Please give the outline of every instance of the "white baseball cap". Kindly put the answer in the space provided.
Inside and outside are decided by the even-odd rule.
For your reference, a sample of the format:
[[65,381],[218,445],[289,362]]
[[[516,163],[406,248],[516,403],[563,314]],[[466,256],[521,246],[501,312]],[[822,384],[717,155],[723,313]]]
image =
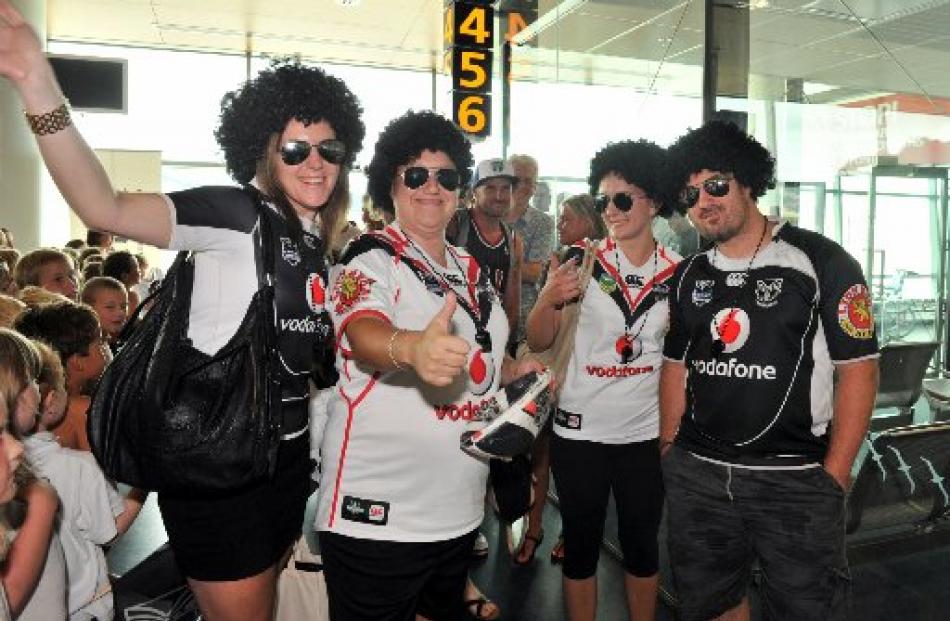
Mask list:
[[517,183],[517,177],[510,162],[504,159],[498,158],[493,158],[480,161],[476,167],[472,183],[472,187],[474,188],[487,181],[494,178],[507,178],[513,185]]

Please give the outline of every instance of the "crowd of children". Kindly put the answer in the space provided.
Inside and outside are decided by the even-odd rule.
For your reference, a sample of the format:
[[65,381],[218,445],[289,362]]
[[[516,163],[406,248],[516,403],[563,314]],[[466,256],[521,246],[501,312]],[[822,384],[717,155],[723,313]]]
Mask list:
[[[127,530],[141,509],[145,494],[107,480],[90,452],[86,432],[86,416],[92,388],[113,354],[110,347],[125,325],[140,295],[147,263],[126,251],[112,251],[112,245],[90,234],[90,246],[76,239],[63,249],[42,248],[21,255],[5,232],[0,245],[0,484],[0,619],[41,620],[56,619],[111,619],[113,603],[103,547]],[[97,274],[86,279],[79,274]]]

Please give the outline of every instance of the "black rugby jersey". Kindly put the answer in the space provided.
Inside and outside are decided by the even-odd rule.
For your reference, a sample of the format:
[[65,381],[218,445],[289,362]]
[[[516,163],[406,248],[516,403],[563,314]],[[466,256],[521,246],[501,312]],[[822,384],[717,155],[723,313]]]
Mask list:
[[[174,249],[196,251],[195,288],[190,316],[189,336],[198,348],[216,348],[221,338],[209,342],[196,332],[218,329],[215,323],[225,319],[224,338],[236,331],[235,319],[243,316],[253,293],[258,290],[253,235],[259,217],[257,205],[250,192],[232,187],[202,187],[167,194],[175,209]],[[294,236],[282,215],[269,205],[262,213],[269,221],[274,250],[275,296],[278,358],[282,372],[282,431],[286,434],[301,430],[308,423],[309,377],[321,388],[334,384],[332,322],[324,306],[327,274],[322,239],[307,232]],[[227,271],[242,278],[229,281]],[[231,306],[225,314],[222,306]]]
[[492,245],[485,241],[471,215],[469,210],[459,210],[452,216],[456,221],[448,228],[458,230],[458,234],[454,235],[447,233],[447,242],[463,247],[475,258],[479,265],[488,275],[491,282],[499,294],[503,296],[509,279],[512,265],[511,245],[512,235],[506,223],[502,222],[501,226],[503,231],[502,239],[496,244]]
[[[877,347],[868,289],[859,265],[841,246],[818,234],[781,222],[774,228],[772,242],[762,249],[749,270],[749,258],[732,260],[713,250],[695,255],[679,264],[670,293],[670,329],[665,341],[664,357],[685,363],[687,372],[686,407],[677,438],[677,443],[698,455],[741,465],[797,465],[822,461],[827,449],[827,428],[833,413],[833,364],[877,356]],[[717,357],[713,343],[719,337],[726,347]]]

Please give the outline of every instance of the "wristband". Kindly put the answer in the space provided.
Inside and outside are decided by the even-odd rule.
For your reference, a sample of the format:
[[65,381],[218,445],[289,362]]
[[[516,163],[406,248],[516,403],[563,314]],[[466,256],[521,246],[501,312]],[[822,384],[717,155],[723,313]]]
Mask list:
[[40,114],[31,114],[25,111],[24,114],[32,132],[36,135],[47,135],[56,133],[70,126],[72,121],[67,101],[51,111]]
[[403,331],[397,328],[392,334],[388,342],[387,348],[387,352],[392,365],[398,370],[403,370],[405,367],[400,364],[397,360],[394,355],[394,348],[395,340]]

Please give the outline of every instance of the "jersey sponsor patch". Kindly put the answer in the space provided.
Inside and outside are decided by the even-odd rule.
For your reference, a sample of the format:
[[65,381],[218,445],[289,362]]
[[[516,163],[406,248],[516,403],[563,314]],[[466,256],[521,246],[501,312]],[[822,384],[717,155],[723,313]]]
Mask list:
[[853,338],[865,340],[873,338],[874,328],[870,294],[865,284],[854,284],[843,295],[838,304],[838,318],[839,324],[843,331]]
[[742,347],[748,339],[750,331],[750,320],[748,315],[744,310],[732,307],[723,309],[717,312],[710,324],[710,330],[713,340],[720,339],[724,345],[723,353],[733,353]]
[[569,412],[559,409],[555,410],[554,424],[572,430],[580,430],[582,426],[582,415]]
[[357,269],[344,269],[339,274],[333,287],[332,299],[335,304],[334,312],[338,314],[344,313],[360,302],[368,298],[375,280],[369,277]]
[[292,239],[285,237],[280,237],[281,247],[281,255],[283,260],[292,266],[298,265],[301,261],[301,255],[296,243]]
[[775,306],[782,291],[783,283],[783,278],[768,278],[766,279],[757,279],[755,289],[755,298],[758,306],[764,308],[769,308]]
[[631,287],[639,288],[643,288],[644,284],[644,278],[637,274],[628,274],[624,276],[625,283]]
[[695,306],[702,306],[708,303],[712,300],[715,281],[710,279],[699,279],[695,281],[692,293],[692,301]]
[[387,524],[390,507],[389,502],[368,499],[364,499],[345,495],[341,509],[341,517],[346,520],[373,525],[382,526]]

